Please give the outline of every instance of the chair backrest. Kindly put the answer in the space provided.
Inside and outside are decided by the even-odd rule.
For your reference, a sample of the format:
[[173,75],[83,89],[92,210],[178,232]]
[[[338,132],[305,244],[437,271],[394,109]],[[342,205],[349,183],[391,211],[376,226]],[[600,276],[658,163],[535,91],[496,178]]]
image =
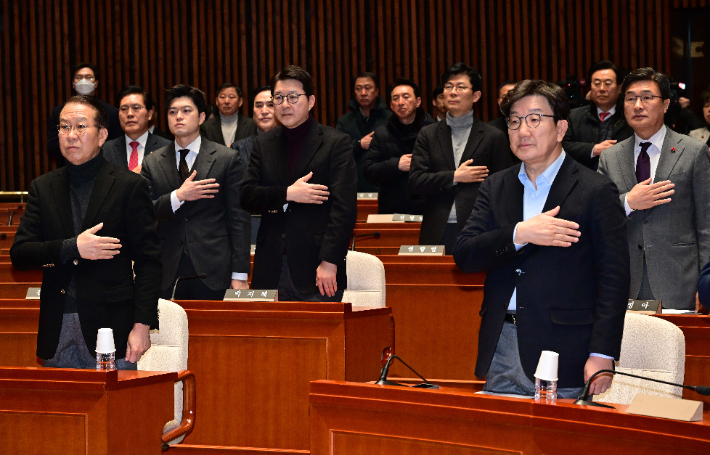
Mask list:
[[[685,363],[685,340],[683,332],[671,322],[652,316],[630,313],[626,313],[620,360],[615,370],[676,383],[683,383]],[[675,398],[682,398],[682,388],[624,376],[616,374],[613,379],[612,385],[606,392],[595,397],[595,401],[623,404],[629,404],[638,393]]]
[[349,251],[346,258],[347,276],[347,288],[344,293],[342,301],[350,303],[354,306],[386,307],[386,285],[384,265],[380,259],[375,256],[361,252]]
[[[151,348],[147,350],[138,362],[138,369],[148,371],[177,371],[187,370],[189,330],[186,312],[181,306],[171,301],[160,299],[158,304],[159,318],[159,330],[151,332]],[[183,383],[178,381],[175,385],[174,404],[174,419],[165,425],[163,432],[167,432],[178,426],[181,422],[183,403]],[[184,436],[171,441],[171,444],[181,442]]]

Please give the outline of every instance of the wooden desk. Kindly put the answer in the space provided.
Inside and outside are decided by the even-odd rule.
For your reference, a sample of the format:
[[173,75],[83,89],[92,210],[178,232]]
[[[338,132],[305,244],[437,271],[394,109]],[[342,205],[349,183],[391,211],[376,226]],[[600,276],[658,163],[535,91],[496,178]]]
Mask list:
[[710,449],[710,415],[706,414],[703,422],[680,422],[623,413],[626,406],[617,405],[617,410],[583,407],[572,404],[572,400],[559,400],[556,405],[541,404],[528,400],[476,395],[470,391],[448,388],[429,390],[329,381],[316,381],[310,384],[311,455],[350,455],[391,453],[400,455],[415,454],[459,455],[468,454],[581,454],[629,455],[707,454]]
[[163,425],[174,417],[173,386],[178,373],[127,371],[102,372],[86,370],[20,368],[0,368],[0,454],[36,454],[118,454],[161,454]]

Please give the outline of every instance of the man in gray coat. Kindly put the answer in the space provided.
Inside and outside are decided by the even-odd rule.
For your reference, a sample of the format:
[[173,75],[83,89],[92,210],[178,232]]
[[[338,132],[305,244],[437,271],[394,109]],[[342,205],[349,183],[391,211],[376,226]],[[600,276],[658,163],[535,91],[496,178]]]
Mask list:
[[607,149],[601,156],[598,171],[612,179],[617,186],[629,220],[627,227],[631,266],[630,298],[662,300],[664,308],[694,310],[696,289],[701,268],[710,258],[710,159],[707,146],[687,136],[676,133],[664,125],[664,115],[670,103],[670,85],[667,77],[651,68],[642,68],[632,72],[625,78],[622,88],[624,111],[627,122],[634,129],[634,136]]

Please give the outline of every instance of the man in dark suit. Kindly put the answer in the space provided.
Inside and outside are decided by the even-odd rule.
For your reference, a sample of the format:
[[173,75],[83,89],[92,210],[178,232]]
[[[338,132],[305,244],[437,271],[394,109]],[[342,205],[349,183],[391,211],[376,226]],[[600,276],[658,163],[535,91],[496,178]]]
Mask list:
[[271,83],[276,115],[282,126],[260,135],[254,140],[254,147],[243,183],[241,201],[245,209],[261,216],[253,267],[252,287],[258,289],[278,289],[280,301],[340,301],[347,282],[345,258],[356,219],[356,168],[349,137],[343,133],[319,124],[309,114],[315,103],[312,77],[298,66],[288,66],[273,77]]
[[239,183],[244,173],[243,163],[233,150],[210,141],[200,135],[200,125],[204,120],[207,106],[203,92],[189,86],[178,85],[168,90],[166,103],[170,130],[175,136],[175,142],[146,156],[141,173],[148,181],[159,224],[163,269],[162,296],[170,298],[178,278],[206,276],[179,281],[175,293],[175,299],[192,300],[222,300],[227,288],[246,289],[250,263],[250,216],[239,206]]
[[105,110],[98,99],[88,96],[74,96],[66,103],[59,115],[59,147],[68,165],[35,179],[31,185],[26,211],[21,220],[10,254],[13,265],[19,269],[43,268],[39,323],[37,339],[37,356],[46,360],[45,366],[68,368],[95,368],[97,332],[99,328],[112,328],[116,351],[116,366],[120,369],[136,369],[136,362],[150,346],[149,328],[157,328],[158,287],[161,277],[157,224],[146,182],[139,176],[104,160],[100,149],[107,136]]
[[[467,273],[486,271],[475,376],[486,377],[485,391],[534,395],[534,374],[542,350],[550,350],[559,353],[558,397],[576,398],[587,379],[600,369],[613,369],[613,359],[619,357],[629,285],[629,258],[626,246],[626,219],[613,182],[582,166],[566,154],[561,145],[567,126],[569,106],[562,88],[549,82],[528,80],[522,82],[508,93],[503,103],[503,110],[508,118],[511,147],[523,163],[488,178],[484,182],[469,221],[457,240],[453,256],[459,268]],[[591,385],[592,394],[603,393],[611,383],[611,377],[599,376]]]
[[395,81],[390,89],[390,107],[394,113],[385,126],[377,127],[363,164],[363,172],[366,179],[371,183],[380,187],[378,198],[378,213],[383,214],[399,213],[404,214],[422,214],[424,198],[411,195],[408,185],[408,178],[414,144],[420,129],[435,122],[421,107],[421,93],[419,87],[410,79],[400,78]]
[[621,83],[622,75],[620,69],[610,61],[605,60],[594,64],[588,72],[588,80],[590,84],[590,104],[573,109],[570,114],[569,125],[563,143],[566,152],[580,163],[593,170],[597,170],[599,158],[603,151],[620,141],[627,139],[633,135],[633,131],[628,125],[621,110],[617,110],[617,104],[621,90]]
[[209,140],[221,145],[230,146],[234,141],[248,137],[256,133],[256,125],[252,119],[239,114],[239,110],[243,103],[242,92],[240,87],[228,82],[218,87],[217,91],[216,104],[220,114],[204,122],[201,127],[203,136]]
[[127,86],[118,94],[119,106],[119,119],[121,127],[125,134],[115,139],[106,142],[103,147],[103,153],[106,160],[119,166],[126,167],[133,172],[140,173],[144,157],[157,149],[167,146],[171,141],[150,133],[149,128],[154,106],[153,100],[142,88],[135,86]]
[[474,68],[462,63],[456,63],[441,76],[448,109],[446,121],[427,126],[421,130],[414,147],[409,176],[409,186],[412,194],[424,196],[425,200],[419,244],[442,244],[446,246],[446,254],[451,254],[456,238],[469,216],[476,200],[481,182],[489,175],[510,167],[512,162],[506,137],[498,130],[474,117],[473,105],[481,98],[482,77]]
[[246,169],[248,165],[251,153],[253,149],[253,143],[256,136],[271,130],[279,125],[274,113],[274,106],[270,86],[262,86],[253,91],[253,117],[257,128],[253,135],[234,142],[230,147],[238,153],[243,161]]
[[[107,126],[108,136],[107,140],[111,140],[119,137],[122,133],[119,122],[117,109],[99,98],[97,91],[99,83],[99,77],[98,70],[93,64],[87,63],[81,63],[72,68],[72,88],[77,94],[96,97],[102,105],[107,115]],[[52,109],[48,123],[47,148],[49,157],[56,159],[58,164],[63,164],[64,160],[59,147],[59,139],[57,129],[59,122],[59,114],[64,104],[56,106]]]

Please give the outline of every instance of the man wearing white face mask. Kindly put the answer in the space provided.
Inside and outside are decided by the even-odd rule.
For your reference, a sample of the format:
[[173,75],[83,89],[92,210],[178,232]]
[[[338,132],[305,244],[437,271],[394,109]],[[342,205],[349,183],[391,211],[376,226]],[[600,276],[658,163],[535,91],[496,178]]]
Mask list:
[[[98,70],[92,63],[81,63],[72,68],[72,87],[75,92],[80,95],[93,96],[98,97],[97,89],[99,84]],[[63,103],[52,110],[48,124],[47,149],[49,157],[56,159],[59,165],[64,164],[64,159],[60,151],[58,133],[57,127],[59,123],[59,116]],[[118,117],[118,110],[113,106],[99,99],[105,110],[107,115],[108,125],[108,136],[107,140],[118,138],[123,134]]]

